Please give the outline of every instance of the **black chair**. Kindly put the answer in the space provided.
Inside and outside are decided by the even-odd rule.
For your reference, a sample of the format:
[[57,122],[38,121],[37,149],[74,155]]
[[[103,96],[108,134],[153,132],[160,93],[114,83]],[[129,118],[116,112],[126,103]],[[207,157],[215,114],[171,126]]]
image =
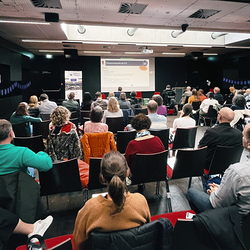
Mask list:
[[114,133],[115,135],[117,132],[118,131],[122,131],[124,130],[124,126],[123,117],[106,117],[106,123],[108,126],[108,130]]
[[170,167],[168,164],[167,171],[167,178],[166,183],[169,202],[169,209],[172,213],[171,200],[169,186],[168,181],[174,179],[186,178],[189,177],[189,183],[188,188],[190,188],[192,179],[192,177],[198,176],[202,176],[204,172],[203,166],[205,165],[205,161],[207,153],[207,147],[202,147],[204,148],[194,149],[179,149],[176,156],[174,164],[175,165]]
[[195,111],[199,109],[200,107],[201,102],[199,101],[195,102],[192,103],[193,110],[195,110]]
[[47,208],[49,208],[48,194],[49,195],[64,193],[68,193],[71,192],[82,191],[82,187],[79,172],[78,163],[77,159],[72,159],[70,160],[57,163],[54,163],[52,168],[49,171],[45,172],[39,172],[39,180],[41,187],[41,188],[40,192],[41,196],[46,196],[47,202]]
[[224,171],[229,167],[229,165],[239,162],[240,160],[243,149],[243,147],[241,146],[237,147],[221,146],[217,145],[217,146],[214,153],[209,167],[209,171],[205,174],[213,175],[214,174],[219,174],[223,175]]
[[42,120],[45,121],[50,120],[50,114],[41,114],[39,115]]
[[168,150],[159,153],[149,154],[136,154],[134,170],[133,169],[132,181],[132,185],[147,183],[152,182],[157,182],[156,189],[156,194],[159,195],[159,187],[160,181],[165,181],[166,183],[166,189],[167,187],[167,182],[166,178],[167,168],[167,164]]
[[37,135],[39,136],[25,137],[15,137],[14,140],[14,145],[19,146],[27,147],[33,151],[33,152],[38,153],[40,151],[44,151],[44,145],[42,135]]
[[149,128],[150,133],[155,136],[158,136],[161,140],[165,148],[165,150],[168,150],[169,138],[169,129],[156,130],[150,129]]
[[35,117],[39,117],[39,109],[37,108],[32,108],[28,109],[29,113],[30,116]]
[[77,111],[73,111],[72,110],[70,119],[77,118],[79,117],[79,115]]
[[212,122],[217,120],[217,110],[213,109],[213,105],[210,105],[208,111],[206,115],[200,115],[199,118],[199,122],[201,119],[205,122],[204,123],[206,127],[206,119],[209,120],[209,124],[211,128]]
[[195,141],[197,129],[197,125],[196,127],[190,128],[177,128],[176,133],[174,139],[172,150],[175,150],[183,148],[194,148],[195,146]]
[[50,120],[46,120],[48,121],[43,121],[39,123],[33,123],[33,134],[34,136],[41,135],[45,139],[47,139],[49,134],[49,128]]
[[117,149],[120,153],[124,154],[126,150],[128,144],[131,140],[135,139],[136,133],[136,131],[134,130],[130,131],[117,131],[117,141],[116,146],[117,144]]
[[147,108],[134,108],[134,114],[136,115],[140,113],[142,113],[146,115],[148,114]]
[[80,114],[81,120],[81,125],[85,124],[84,123],[84,119],[82,118],[86,117],[89,118],[90,116],[90,112],[92,111],[88,110],[81,110],[81,116]]
[[25,123],[16,124],[12,124],[12,126],[15,136],[20,137],[30,137],[31,135],[30,127],[30,123],[29,122],[25,122]]
[[75,127],[76,126],[77,133],[79,136],[79,131],[78,122],[78,118],[71,118],[69,121],[73,123],[74,123]]

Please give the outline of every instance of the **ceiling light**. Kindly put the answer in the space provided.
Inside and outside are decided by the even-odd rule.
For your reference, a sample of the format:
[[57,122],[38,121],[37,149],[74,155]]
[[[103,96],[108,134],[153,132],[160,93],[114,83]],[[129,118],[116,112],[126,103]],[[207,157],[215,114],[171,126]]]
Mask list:
[[143,54],[140,52],[123,52],[126,54]]
[[64,41],[60,40],[34,40],[26,39],[22,39],[22,42],[26,42],[37,43],[61,43]]
[[152,43],[144,44],[140,43],[142,44],[137,43],[139,44],[136,44],[136,46],[170,46],[167,44],[156,44]]
[[182,24],[181,27],[182,30],[180,31],[173,31],[172,30],[171,35],[173,38],[177,38],[180,34],[184,33],[189,25],[187,24]]
[[52,57],[52,55],[48,54],[46,54],[46,58],[51,59]]
[[239,49],[250,49],[250,47],[246,47],[236,46],[225,46],[225,48]]
[[211,48],[213,46],[209,45],[183,45],[183,47],[207,47]]
[[99,54],[102,53],[112,53],[109,51],[84,51],[84,53],[92,53],[90,54],[95,53]]
[[211,38],[213,39],[217,39],[219,37],[227,35],[229,33],[221,32],[214,32],[211,34]]
[[215,53],[205,53],[202,55],[207,56],[215,56],[219,54]]
[[26,21],[10,20],[0,20],[0,23],[6,23],[21,24],[28,24],[43,25],[50,25],[50,23],[46,22],[40,22],[30,21]]
[[62,53],[65,51],[61,50],[39,50],[39,52],[48,53]]
[[83,34],[86,32],[86,28],[82,25],[78,25],[78,28],[77,29],[78,33]]
[[127,30],[127,34],[130,36],[133,36],[138,29],[139,28],[131,28]]
[[161,54],[166,55],[180,56],[184,56],[187,54],[183,53],[172,53],[164,52]]
[[112,44],[110,45],[114,44],[112,45],[118,45],[118,43],[112,42],[102,42],[88,41],[78,41],[84,44]]

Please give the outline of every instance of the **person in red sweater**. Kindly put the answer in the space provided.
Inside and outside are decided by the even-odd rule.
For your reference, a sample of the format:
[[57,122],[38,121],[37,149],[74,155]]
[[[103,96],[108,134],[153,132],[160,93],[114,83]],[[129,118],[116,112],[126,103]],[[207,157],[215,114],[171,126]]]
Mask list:
[[139,113],[141,114],[136,115],[131,122],[132,127],[136,130],[137,134],[136,133],[136,137],[134,140],[130,141],[126,149],[125,156],[126,159],[132,173],[133,173],[134,166],[135,162],[135,158],[137,153],[142,154],[147,154],[158,153],[164,151],[165,149],[163,144],[159,137],[151,135],[149,131],[147,130],[150,128],[151,124],[151,120],[145,114]]

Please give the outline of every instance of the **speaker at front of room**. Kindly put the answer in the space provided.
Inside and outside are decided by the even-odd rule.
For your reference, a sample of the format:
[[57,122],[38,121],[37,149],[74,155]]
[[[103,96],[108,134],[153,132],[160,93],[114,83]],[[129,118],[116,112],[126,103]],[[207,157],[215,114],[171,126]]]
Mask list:
[[48,22],[59,22],[59,14],[57,13],[45,13],[45,21]]
[[78,57],[78,53],[77,49],[64,49],[64,54],[65,58],[77,58]]

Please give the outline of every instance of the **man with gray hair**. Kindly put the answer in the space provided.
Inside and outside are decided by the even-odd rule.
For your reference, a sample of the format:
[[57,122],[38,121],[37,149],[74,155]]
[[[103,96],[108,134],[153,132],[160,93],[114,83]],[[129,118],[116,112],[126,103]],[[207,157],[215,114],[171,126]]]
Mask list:
[[166,129],[167,127],[167,119],[166,117],[162,115],[158,115],[157,113],[158,105],[154,100],[150,100],[147,105],[148,115],[146,115],[150,118],[151,122],[151,129]]
[[52,168],[52,161],[50,157],[44,152],[38,152],[37,154],[25,147],[21,147],[11,144],[11,142],[14,138],[14,134],[11,123],[4,119],[0,119],[0,175],[4,175],[20,171],[27,173],[29,174],[28,167],[34,168],[40,171],[47,171]]
[[53,109],[57,108],[57,104],[55,102],[51,101],[49,101],[49,98],[47,94],[44,93],[40,95],[40,99],[39,97],[41,103],[39,107],[38,106],[39,112],[39,114],[50,114],[55,110]]
[[120,106],[120,109],[130,109],[131,107],[131,106],[130,102],[126,100],[126,94],[125,92],[121,92],[120,96],[120,100],[119,98],[118,102]]

